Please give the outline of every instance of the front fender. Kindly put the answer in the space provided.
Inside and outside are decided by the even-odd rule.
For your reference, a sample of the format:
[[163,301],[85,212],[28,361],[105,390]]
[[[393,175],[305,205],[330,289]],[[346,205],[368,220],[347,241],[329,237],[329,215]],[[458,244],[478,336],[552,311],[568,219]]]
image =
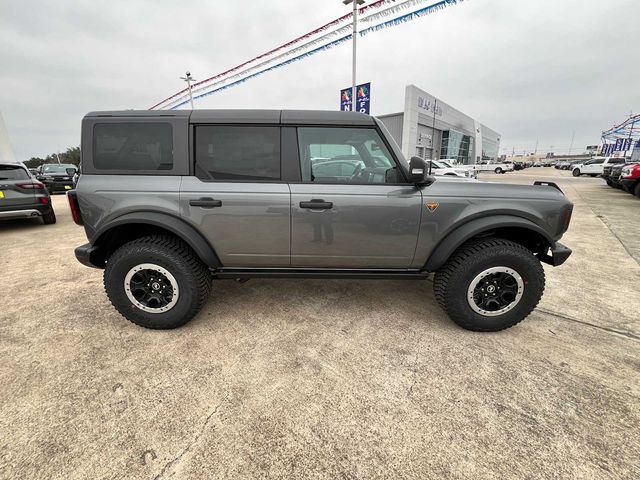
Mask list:
[[439,242],[429,257],[424,267],[426,271],[432,272],[440,268],[448,259],[453,254],[457,248],[470,239],[483,233],[489,232],[496,229],[514,227],[529,230],[543,237],[549,244],[549,246],[554,246],[555,242],[544,229],[527,219],[509,215],[492,215],[492,216],[477,218],[461,225],[453,230]]

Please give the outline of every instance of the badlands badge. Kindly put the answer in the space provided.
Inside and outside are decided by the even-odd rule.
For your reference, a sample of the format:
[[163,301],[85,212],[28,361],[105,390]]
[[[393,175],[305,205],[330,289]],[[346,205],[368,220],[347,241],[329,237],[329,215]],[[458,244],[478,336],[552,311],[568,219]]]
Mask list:
[[426,206],[430,212],[433,212],[438,208],[439,204],[440,203],[434,202],[428,202],[430,203],[426,203]]

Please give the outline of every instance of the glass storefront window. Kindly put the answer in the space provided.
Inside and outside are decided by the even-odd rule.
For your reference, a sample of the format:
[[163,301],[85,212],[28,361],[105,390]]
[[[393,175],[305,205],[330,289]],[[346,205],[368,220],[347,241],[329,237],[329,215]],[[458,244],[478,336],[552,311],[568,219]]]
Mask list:
[[496,160],[498,156],[498,146],[497,142],[487,138],[483,136],[482,141],[482,161]]
[[472,140],[470,136],[451,130],[443,131],[440,159],[455,159],[460,164],[467,164],[471,163],[470,153],[472,150]]

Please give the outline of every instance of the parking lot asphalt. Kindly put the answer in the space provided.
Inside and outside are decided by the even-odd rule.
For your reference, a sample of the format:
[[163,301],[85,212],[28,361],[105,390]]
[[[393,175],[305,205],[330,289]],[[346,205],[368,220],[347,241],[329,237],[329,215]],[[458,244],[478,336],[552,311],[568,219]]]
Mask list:
[[35,221],[0,222],[0,383],[0,479],[87,479],[294,478],[314,479],[431,478],[640,478],[640,215],[640,199],[605,186],[601,179],[577,177],[545,167],[500,175],[484,174],[482,180],[532,183],[536,178],[556,181],[575,204],[572,226],[563,241],[575,251],[562,268],[545,267],[548,288],[538,308],[522,324],[501,333],[472,333],[459,328],[438,308],[428,281],[283,280],[219,281],[203,311],[184,328],[172,331],[147,331],[127,322],[111,307],[102,288],[101,271],[82,267],[73,256],[73,247],[86,242],[83,230],[72,223],[64,195],[53,197],[59,223],[46,227]]

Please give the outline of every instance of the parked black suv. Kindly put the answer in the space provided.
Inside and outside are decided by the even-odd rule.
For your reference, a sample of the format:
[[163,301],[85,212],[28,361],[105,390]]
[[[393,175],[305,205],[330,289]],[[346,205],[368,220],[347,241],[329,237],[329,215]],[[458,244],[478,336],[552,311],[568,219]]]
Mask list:
[[78,168],[72,164],[43,164],[39,169],[39,174],[37,175],[37,179],[42,182],[50,193],[65,191],[65,192],[74,188],[73,178]]

